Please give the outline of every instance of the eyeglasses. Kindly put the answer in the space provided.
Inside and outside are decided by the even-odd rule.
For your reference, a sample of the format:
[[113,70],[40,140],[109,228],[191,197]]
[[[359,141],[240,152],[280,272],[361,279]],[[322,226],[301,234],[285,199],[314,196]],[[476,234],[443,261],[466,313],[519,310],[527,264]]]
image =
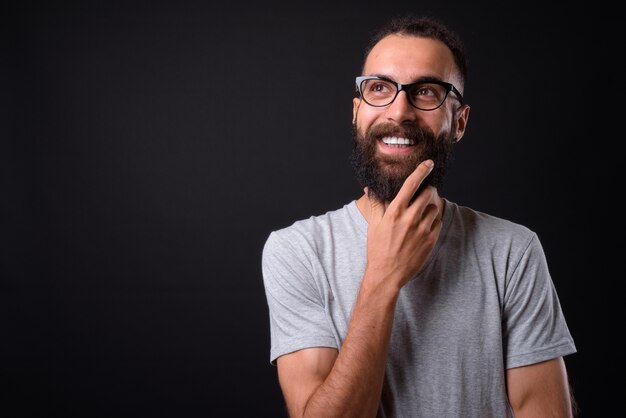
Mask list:
[[414,107],[421,110],[428,111],[434,110],[440,107],[444,102],[451,90],[456,95],[461,104],[463,104],[463,98],[459,90],[449,83],[435,79],[424,80],[408,84],[401,84],[386,78],[374,76],[360,76],[356,78],[356,85],[358,93],[365,102],[371,106],[376,107],[382,107],[391,104],[395,99],[401,90],[405,90],[409,103]]

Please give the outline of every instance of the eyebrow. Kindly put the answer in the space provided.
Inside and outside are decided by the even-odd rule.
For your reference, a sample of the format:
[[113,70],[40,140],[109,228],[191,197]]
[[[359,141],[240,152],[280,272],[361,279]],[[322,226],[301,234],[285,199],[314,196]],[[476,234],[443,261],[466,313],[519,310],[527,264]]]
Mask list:
[[[407,84],[421,83],[436,82],[444,82],[446,81],[440,79],[440,78],[432,76],[422,76]],[[383,74],[377,73],[379,74],[372,74],[368,76],[377,77],[387,81],[395,83],[399,83],[390,77]]]

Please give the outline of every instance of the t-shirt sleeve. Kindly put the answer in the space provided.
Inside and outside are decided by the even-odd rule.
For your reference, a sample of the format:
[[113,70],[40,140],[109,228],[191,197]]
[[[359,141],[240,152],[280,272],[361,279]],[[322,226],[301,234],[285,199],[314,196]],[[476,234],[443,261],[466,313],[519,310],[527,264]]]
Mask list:
[[536,234],[533,234],[517,265],[513,269],[507,288],[504,300],[504,315],[503,319],[506,368],[512,368],[531,364],[574,353],[576,348],[566,323],[554,285],[551,278],[543,249]]
[[339,348],[329,325],[326,304],[315,278],[317,265],[314,248],[304,237],[294,231],[280,230],[271,233],[264,246],[262,256],[262,272],[269,313],[271,343],[270,348],[270,363],[275,364],[279,356],[305,348],[316,347],[326,347]]

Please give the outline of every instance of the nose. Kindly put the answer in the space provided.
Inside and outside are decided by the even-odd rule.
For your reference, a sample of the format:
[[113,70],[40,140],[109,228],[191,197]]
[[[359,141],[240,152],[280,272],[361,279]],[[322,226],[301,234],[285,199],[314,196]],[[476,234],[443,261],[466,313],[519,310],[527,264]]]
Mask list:
[[387,107],[386,111],[386,115],[388,120],[396,122],[398,124],[415,121],[417,117],[417,109],[412,106],[409,102],[407,94],[404,90],[400,90],[398,94],[393,102]]

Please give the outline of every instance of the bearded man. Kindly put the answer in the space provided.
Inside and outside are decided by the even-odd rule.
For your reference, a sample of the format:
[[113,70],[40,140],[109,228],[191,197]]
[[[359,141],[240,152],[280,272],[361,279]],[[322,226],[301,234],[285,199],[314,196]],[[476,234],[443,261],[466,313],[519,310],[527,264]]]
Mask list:
[[470,108],[463,98],[467,62],[458,36],[437,19],[409,17],[393,20],[376,34],[366,51],[362,74],[356,78],[357,97],[353,100],[354,149],[351,160],[364,194],[339,209],[298,221],[270,234],[263,249],[262,270],[270,318],[270,363],[276,366],[289,417],[460,417],[572,417],[575,410],[563,357],[576,352],[536,233],[522,225],[461,206],[438,194],[453,147],[465,134]]

